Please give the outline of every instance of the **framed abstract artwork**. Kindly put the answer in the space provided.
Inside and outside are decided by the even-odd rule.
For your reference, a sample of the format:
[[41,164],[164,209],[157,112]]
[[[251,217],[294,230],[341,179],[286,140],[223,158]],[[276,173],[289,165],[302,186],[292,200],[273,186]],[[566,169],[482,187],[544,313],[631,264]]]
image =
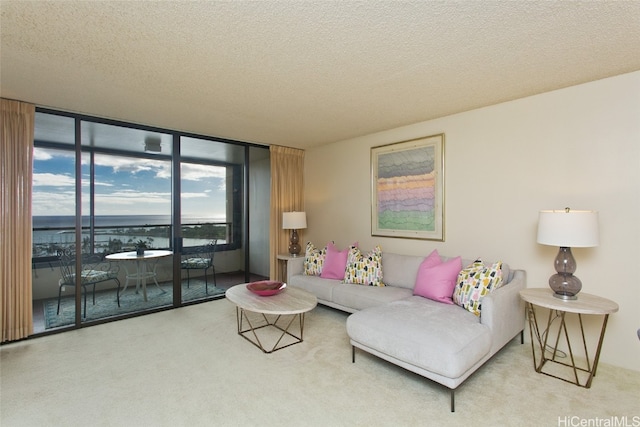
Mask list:
[[372,202],[371,206],[372,220],[372,235],[444,241],[444,133],[422,138],[371,148],[371,186]]

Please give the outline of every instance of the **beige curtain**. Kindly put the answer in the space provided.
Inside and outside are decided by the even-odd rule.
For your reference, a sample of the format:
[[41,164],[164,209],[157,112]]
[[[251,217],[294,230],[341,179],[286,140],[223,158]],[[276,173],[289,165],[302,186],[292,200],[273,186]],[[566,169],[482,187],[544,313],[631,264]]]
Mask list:
[[[283,280],[279,276],[280,269],[278,265],[277,255],[281,253],[288,253],[289,232],[282,229],[282,212],[297,211],[304,211],[304,150],[278,146],[270,146],[271,178],[271,200],[270,223],[270,276],[272,280]],[[302,246],[304,241],[301,236],[300,241]]]
[[32,303],[32,220],[31,207],[32,165],[35,109],[34,105],[4,99],[0,99],[1,105],[0,128],[0,259],[0,325],[2,333],[2,342],[16,340],[27,337],[33,333]]

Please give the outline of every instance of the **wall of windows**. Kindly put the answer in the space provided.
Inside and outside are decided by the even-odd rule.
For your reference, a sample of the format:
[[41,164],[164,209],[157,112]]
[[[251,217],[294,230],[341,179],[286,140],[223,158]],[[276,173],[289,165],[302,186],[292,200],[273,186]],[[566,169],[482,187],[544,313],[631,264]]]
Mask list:
[[[145,267],[149,286],[162,294],[162,304],[135,305],[135,312],[178,306],[186,302],[220,297],[229,283],[196,294],[204,272],[190,271],[188,284],[183,283],[186,272],[180,268],[186,254],[216,242],[215,265],[217,276],[235,274],[237,283],[248,281],[252,277],[269,276],[268,209],[269,148],[238,142],[185,134],[154,128],[38,109],[35,120],[33,195],[33,249],[34,271],[33,292],[35,313],[44,312],[44,330],[49,329],[52,305],[58,306],[58,299],[77,311],[88,289],[60,286],[59,256],[63,251],[96,257],[105,265],[114,264],[112,255],[132,251],[142,246],[149,251],[170,251],[173,255],[164,257]],[[82,323],[131,314],[126,308],[106,313],[89,303]],[[116,262],[119,282],[131,289],[131,279],[141,268],[131,263]],[[97,284],[96,289],[99,296],[117,291],[116,281]],[[256,228],[255,237],[250,236],[250,223],[268,225]],[[121,304],[130,297],[128,289],[119,299]],[[77,271],[82,275],[87,268],[83,260]],[[138,274],[136,290],[141,286]],[[61,326],[76,325],[75,321]]]

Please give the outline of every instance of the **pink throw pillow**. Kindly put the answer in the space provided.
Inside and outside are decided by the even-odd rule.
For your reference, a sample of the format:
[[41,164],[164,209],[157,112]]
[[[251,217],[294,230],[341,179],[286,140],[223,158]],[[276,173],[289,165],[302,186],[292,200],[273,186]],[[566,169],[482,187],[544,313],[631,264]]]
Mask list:
[[437,250],[438,249],[434,249],[422,262],[420,266],[422,268],[429,268],[434,266],[439,265],[443,262],[442,261]]
[[[331,241],[327,245],[327,250],[323,267],[320,277],[330,279],[337,279],[341,280],[344,279],[348,255],[350,247],[347,248],[340,252]],[[351,245],[356,246],[357,244]]]
[[420,265],[418,272],[413,294],[417,295],[447,304],[453,304],[452,295],[457,282],[457,278],[459,273],[462,269],[461,257],[457,257],[438,265],[432,266],[425,266],[427,259]]

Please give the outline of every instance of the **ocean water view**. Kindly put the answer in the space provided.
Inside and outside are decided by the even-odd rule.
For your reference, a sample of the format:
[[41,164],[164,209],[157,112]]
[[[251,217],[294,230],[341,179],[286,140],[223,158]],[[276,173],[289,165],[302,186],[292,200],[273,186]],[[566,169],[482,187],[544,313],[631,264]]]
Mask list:
[[[169,225],[171,222],[171,215],[97,215],[95,218],[95,225],[99,227],[106,226],[112,226],[116,227],[127,226],[146,226]],[[33,216],[33,229],[58,228],[73,228],[75,225],[75,216],[55,216]],[[216,218],[197,216],[187,216],[183,218],[183,224],[220,223],[224,223],[225,218]],[[88,227],[90,223],[90,216],[82,216],[82,227]]]
[[[171,215],[106,215],[104,216],[95,216],[94,244],[94,253],[109,253],[117,251],[133,250],[138,242],[144,241],[148,248],[161,249],[170,248],[170,235]],[[58,250],[73,247],[75,243],[75,216],[33,216],[33,258],[56,255]],[[182,221],[183,237],[183,246],[187,247],[208,244],[213,238],[218,238],[218,243],[226,243],[227,225],[223,218],[197,217],[184,217]],[[83,216],[82,221],[83,232],[82,237],[83,242],[90,241],[90,220],[89,216]]]

